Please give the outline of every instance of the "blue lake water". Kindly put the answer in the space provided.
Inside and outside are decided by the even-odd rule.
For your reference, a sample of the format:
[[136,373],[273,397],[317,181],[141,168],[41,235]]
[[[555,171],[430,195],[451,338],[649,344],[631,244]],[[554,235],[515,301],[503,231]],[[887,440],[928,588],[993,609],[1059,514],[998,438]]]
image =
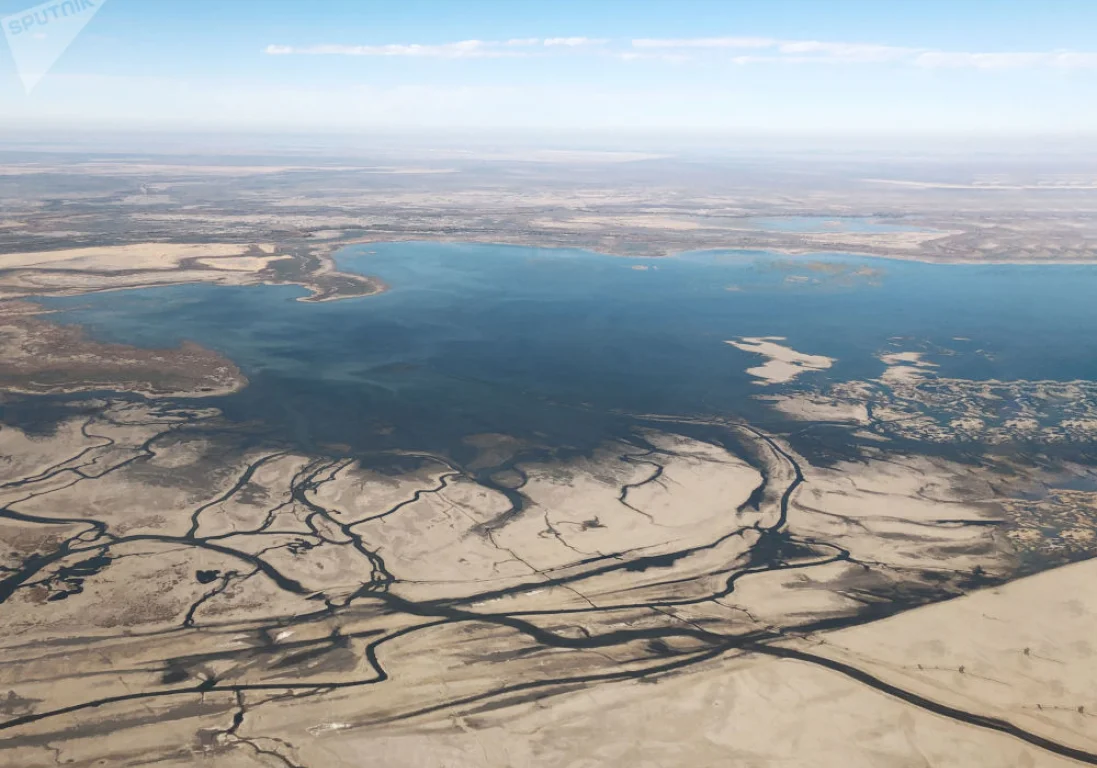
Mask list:
[[782,336],[798,351],[837,358],[833,369],[799,377],[792,387],[879,376],[881,351],[925,348],[942,375],[982,379],[1097,379],[1097,266],[947,266],[833,255],[789,258],[758,253],[695,253],[670,258],[628,259],[580,251],[471,244],[397,243],[348,247],[336,257],[341,268],[381,277],[391,290],[376,296],[322,303],[299,303],[300,287],[175,286],[42,301],[63,311],[54,320],[83,324],[95,338],[144,346],[170,346],[189,338],[232,358],[252,380],[246,390],[215,402],[231,418],[257,420],[299,441],[439,449],[480,431],[535,435],[540,440],[583,447],[614,431],[620,414],[641,413],[740,415],[756,419],[776,418],[751,395],[782,389],[758,386],[745,370],[763,359],[723,343],[741,336]]

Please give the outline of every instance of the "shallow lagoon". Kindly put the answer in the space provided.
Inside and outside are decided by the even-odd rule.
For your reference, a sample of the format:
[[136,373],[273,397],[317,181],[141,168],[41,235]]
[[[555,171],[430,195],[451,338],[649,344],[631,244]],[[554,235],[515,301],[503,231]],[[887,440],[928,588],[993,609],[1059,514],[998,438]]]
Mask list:
[[739,336],[782,336],[798,351],[837,358],[834,368],[801,376],[791,387],[880,376],[880,351],[923,350],[944,376],[983,379],[1097,379],[1097,308],[1097,266],[949,266],[836,255],[791,257],[742,252],[685,254],[674,258],[628,259],[579,251],[471,244],[395,243],[348,247],[336,257],[341,268],[381,277],[391,289],[377,296],[318,304],[297,302],[301,288],[182,286],[46,300],[58,321],[84,324],[97,339],[161,347],[189,338],[230,356],[253,382],[237,395],[215,401],[232,418],[262,421],[276,434],[307,444],[342,443],[361,448],[394,446],[447,450],[472,433],[497,432],[534,436],[545,442],[582,448],[620,430],[624,414],[736,415],[766,422],[777,417],[751,395],[782,389],[758,386],[744,371],[762,359],[723,343]]

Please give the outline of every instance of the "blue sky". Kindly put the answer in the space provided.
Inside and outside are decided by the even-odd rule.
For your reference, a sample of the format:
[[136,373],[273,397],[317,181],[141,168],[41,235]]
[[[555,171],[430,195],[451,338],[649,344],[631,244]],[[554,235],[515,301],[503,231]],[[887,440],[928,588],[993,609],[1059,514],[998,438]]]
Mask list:
[[[1097,3],[1092,0],[872,0],[569,1],[346,0],[291,2],[279,0],[98,0],[100,10],[28,96],[11,55],[0,54],[0,127],[83,126],[238,129],[242,130],[475,129],[845,136],[1097,134]],[[0,17],[23,12],[28,0],[0,0]]]

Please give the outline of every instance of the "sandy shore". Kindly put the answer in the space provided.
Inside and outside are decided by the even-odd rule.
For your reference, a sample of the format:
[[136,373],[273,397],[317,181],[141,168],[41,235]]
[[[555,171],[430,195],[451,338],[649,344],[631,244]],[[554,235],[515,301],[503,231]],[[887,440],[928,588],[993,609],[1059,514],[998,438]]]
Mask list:
[[758,384],[787,383],[805,372],[823,370],[831,367],[835,359],[826,356],[801,353],[789,347],[775,342],[785,341],[784,337],[742,337],[737,341],[724,342],[743,351],[761,355],[768,359],[763,365],[746,369],[747,373],[760,380]]
[[325,301],[376,294],[386,289],[381,282],[362,275],[341,272],[336,269],[328,248],[299,248],[285,251],[272,244],[209,243],[205,244],[144,243],[138,244],[0,254],[0,300],[46,296],[68,296],[88,293],[190,283],[208,283],[222,285],[300,285],[310,292],[299,301]]
[[[221,259],[231,259],[231,265],[250,250],[271,251],[273,246],[255,246],[227,243],[187,244],[169,243],[146,243],[103,247],[80,248],[4,254],[0,255],[0,269],[22,269],[47,268],[55,270],[76,271],[94,270],[111,271],[177,269],[187,259],[196,258],[205,260],[211,268],[218,269]],[[260,268],[265,266],[266,258],[256,258]],[[227,265],[226,270],[235,268]]]
[[[334,243],[333,251],[350,245],[366,245],[398,242],[478,243],[488,245],[508,245],[530,247],[547,250],[588,250],[594,253],[624,258],[674,258],[683,254],[710,253],[771,254],[799,257],[851,256],[883,260],[913,262],[940,265],[1029,266],[1077,266],[1097,264],[1097,254],[1090,258],[1011,259],[915,254],[908,246],[886,252],[863,247],[865,242],[857,243],[828,241],[802,246],[785,246],[769,243],[750,244],[703,245],[696,248],[678,249],[667,248],[653,252],[638,253],[632,248],[615,248],[612,238],[593,244],[562,244],[552,240],[534,236],[517,236],[500,233],[480,235],[474,232],[464,233],[458,237],[445,236],[425,231],[397,237],[390,233],[380,236],[351,236]],[[888,235],[871,235],[876,238]]]
[[88,338],[80,326],[53,324],[38,305],[21,301],[0,302],[0,357],[4,361],[0,369],[0,391],[27,394],[53,394],[98,391],[133,392],[149,398],[222,396],[238,391],[248,384],[247,378],[232,361],[193,342],[185,342],[172,349],[147,349],[121,344],[99,342]]

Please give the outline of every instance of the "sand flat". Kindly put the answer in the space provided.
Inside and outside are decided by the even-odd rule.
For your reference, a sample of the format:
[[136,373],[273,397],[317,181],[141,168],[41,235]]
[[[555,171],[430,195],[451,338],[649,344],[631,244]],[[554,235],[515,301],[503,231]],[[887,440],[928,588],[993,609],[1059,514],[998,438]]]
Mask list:
[[220,270],[246,272],[258,272],[269,267],[271,262],[292,257],[288,255],[272,256],[226,256],[214,258],[201,258],[196,262],[209,268]]
[[[1009,717],[1058,744],[1086,746],[1073,721],[1092,682],[1085,674],[1072,681],[1019,667],[1018,695],[995,696],[1011,653],[1031,664],[1083,664],[1092,607],[1046,596],[1040,581],[1019,582],[926,608],[918,604],[961,594],[978,580],[1014,574],[1014,557],[985,519],[1005,512],[986,505],[989,478],[984,469],[926,457],[887,455],[818,468],[778,437],[741,423],[648,418],[630,441],[611,441],[588,455],[538,453],[539,458],[510,462],[531,444],[499,434],[473,438],[475,464],[493,478],[505,470],[515,496],[441,455],[393,452],[401,471],[376,471],[354,460],[249,443],[245,450],[215,411],[103,400],[41,438],[5,428],[0,437],[33,456],[6,481],[16,483],[6,508],[25,518],[4,525],[3,567],[32,570],[34,579],[4,603],[8,633],[0,676],[3,768],[124,762],[132,757],[227,764],[263,745],[292,765],[385,766],[399,748],[424,765],[634,765],[645,760],[671,765],[901,765],[913,752],[940,766],[1060,765],[1054,754],[999,732],[935,714],[822,663],[833,660],[975,716]],[[908,612],[882,623],[868,607],[879,602]],[[925,657],[944,669],[911,670],[906,660]],[[1023,710],[1031,701],[1048,702],[1054,717]],[[995,618],[965,637],[974,612]],[[1055,586],[1089,578],[1080,565]],[[952,693],[934,688],[939,675],[952,675]],[[72,549],[40,561],[65,540]],[[1011,630],[994,632],[999,617]]]
[[183,259],[198,257],[221,257],[243,255],[250,246],[231,243],[184,244],[178,243],[143,243],[137,244],[2,254],[0,258],[0,269],[37,268],[48,268],[54,270],[92,270],[115,271],[135,269],[176,269]]
[[814,653],[846,661],[883,679],[942,703],[1001,718],[1044,736],[1090,751],[1097,751],[1097,639],[1097,597],[1092,590],[1077,587],[1097,579],[1097,562],[1087,562],[1067,566],[858,628],[831,634],[822,643],[810,646]]
[[738,340],[724,342],[743,351],[758,354],[768,358],[764,365],[748,368],[746,372],[758,379],[760,384],[787,383],[807,371],[824,370],[831,367],[835,359],[821,355],[804,354],[777,342],[785,341],[784,337],[742,337]]

